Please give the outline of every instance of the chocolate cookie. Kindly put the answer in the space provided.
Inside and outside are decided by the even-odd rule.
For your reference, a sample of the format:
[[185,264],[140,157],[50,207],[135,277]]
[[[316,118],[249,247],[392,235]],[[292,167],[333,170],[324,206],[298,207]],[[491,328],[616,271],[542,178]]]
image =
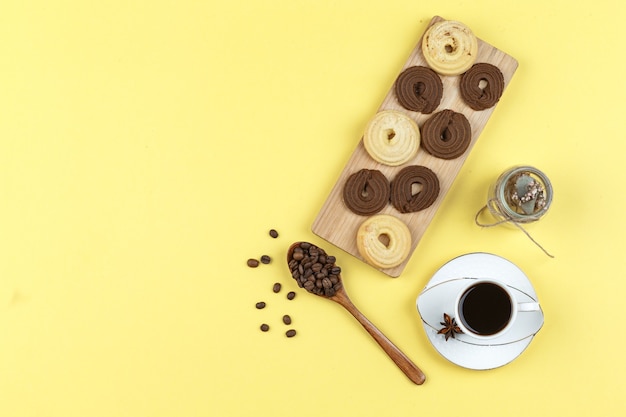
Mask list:
[[409,110],[426,114],[432,113],[440,104],[443,94],[443,84],[438,74],[430,68],[422,66],[414,66],[406,69],[398,76],[395,85],[395,93],[399,103],[405,108]]
[[382,172],[375,170],[362,169],[351,175],[346,181],[343,191],[343,198],[344,202],[349,209],[356,214],[364,216],[369,216],[378,213],[389,201],[390,189],[388,180]]
[[421,135],[421,144],[425,150],[434,156],[443,159],[453,159],[458,157],[464,153],[470,145],[471,139],[471,127],[469,122],[463,114],[455,112],[449,109],[445,109],[431,116],[423,125]]
[[[399,171],[391,183],[391,201],[394,207],[402,213],[416,212],[427,208],[434,203],[439,194],[440,188],[438,177],[434,172],[425,166],[414,165],[408,166]],[[420,187],[416,194],[414,192],[414,185]]]
[[499,100],[502,95],[504,88],[504,78],[502,72],[494,65],[487,63],[477,63],[461,76],[460,85],[460,94],[462,98],[468,106],[475,110],[483,110],[494,106]]

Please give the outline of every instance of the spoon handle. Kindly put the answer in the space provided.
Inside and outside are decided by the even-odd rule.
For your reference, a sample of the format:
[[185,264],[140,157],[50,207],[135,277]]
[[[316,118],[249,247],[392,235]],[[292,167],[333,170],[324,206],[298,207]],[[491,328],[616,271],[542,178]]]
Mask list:
[[350,312],[376,341],[388,355],[411,381],[418,385],[424,384],[425,376],[423,372],[395,345],[377,328],[362,314],[350,300],[345,292],[340,291],[332,298]]

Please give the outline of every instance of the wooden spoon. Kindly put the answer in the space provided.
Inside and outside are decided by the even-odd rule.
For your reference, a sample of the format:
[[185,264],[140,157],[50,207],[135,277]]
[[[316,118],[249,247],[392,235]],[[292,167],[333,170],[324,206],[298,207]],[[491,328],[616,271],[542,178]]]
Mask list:
[[[349,298],[342,284],[339,268],[334,263],[334,258],[328,255],[320,248],[307,242],[296,242],[289,247],[287,254],[287,262],[292,273],[292,277],[297,281],[300,287],[304,287],[308,291],[312,293],[334,301],[338,303],[348,310],[382,348],[411,381],[418,385],[424,384],[425,379],[425,375],[412,361],[379,330],[356,308]],[[324,281],[325,286],[315,286],[311,289],[311,283],[305,286],[302,284],[308,280],[302,277],[308,268],[304,268],[305,263],[311,263],[312,260],[325,266],[328,273],[335,277],[334,281],[339,281],[332,288],[328,287],[330,280]],[[309,257],[308,248],[304,250],[306,254],[304,256],[309,258],[307,262],[301,262],[302,245],[317,249],[324,259],[331,258],[330,261],[321,262],[320,257],[315,255]],[[299,254],[295,257],[301,259],[294,259],[294,250]],[[337,273],[332,273],[332,267],[336,267],[335,272]],[[310,283],[314,281],[309,278]],[[298,270],[299,266],[303,267]]]

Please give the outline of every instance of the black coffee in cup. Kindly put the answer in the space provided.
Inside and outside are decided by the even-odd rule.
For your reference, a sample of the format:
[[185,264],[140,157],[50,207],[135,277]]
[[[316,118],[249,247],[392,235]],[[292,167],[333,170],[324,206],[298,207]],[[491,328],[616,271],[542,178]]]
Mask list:
[[509,322],[513,313],[512,305],[512,301],[506,291],[498,285],[490,282],[482,282],[469,287],[461,296],[459,302],[459,318],[465,327],[472,332],[478,335],[486,336],[495,334],[504,329]]

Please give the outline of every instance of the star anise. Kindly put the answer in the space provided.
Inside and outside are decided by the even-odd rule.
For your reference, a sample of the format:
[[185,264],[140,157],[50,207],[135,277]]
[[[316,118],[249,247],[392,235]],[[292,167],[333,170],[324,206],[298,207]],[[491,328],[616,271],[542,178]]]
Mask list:
[[439,330],[437,334],[441,334],[445,335],[445,339],[447,342],[450,337],[455,338],[455,334],[459,334],[463,332],[456,323],[456,320],[448,315],[449,314],[444,313],[444,322],[440,322],[444,327]]

